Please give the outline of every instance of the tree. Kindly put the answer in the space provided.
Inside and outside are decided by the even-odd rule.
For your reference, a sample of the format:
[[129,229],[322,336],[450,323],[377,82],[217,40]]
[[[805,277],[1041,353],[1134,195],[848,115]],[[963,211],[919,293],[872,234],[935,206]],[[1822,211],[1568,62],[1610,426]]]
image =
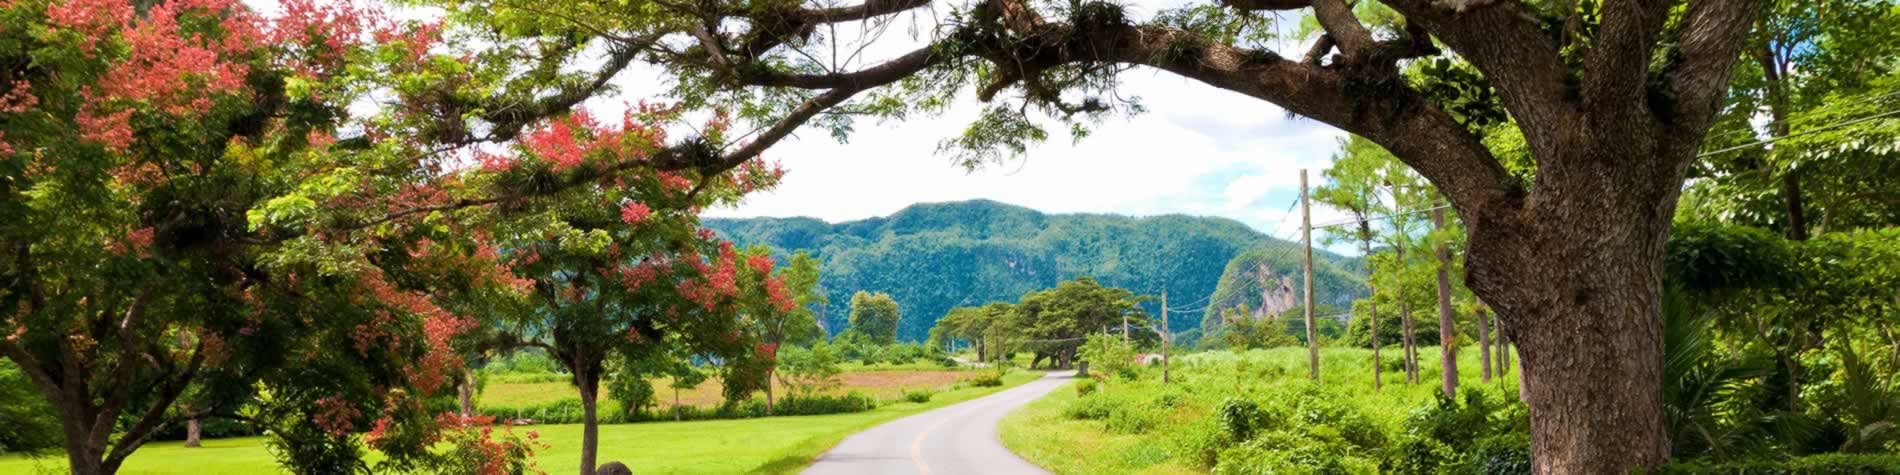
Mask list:
[[[508,52],[520,76],[551,75],[586,67],[576,80],[491,93],[472,86],[441,97],[446,110],[469,111],[501,130],[539,112],[572,106],[643,57],[674,73],[674,94],[690,107],[724,106],[763,126],[749,144],[723,151],[686,139],[655,156],[666,165],[713,170],[741,165],[813,119],[840,135],[850,132],[851,118],[940,111],[957,94],[973,88],[980,100],[1006,102],[987,108],[967,131],[941,147],[970,166],[1021,153],[1047,135],[1032,112],[1072,121],[1075,136],[1085,135],[1087,120],[1134,108],[1114,98],[1117,74],[1137,65],[1161,70],[1281,106],[1287,112],[1344,129],[1378,143],[1438,186],[1470,227],[1467,282],[1503,319],[1505,333],[1523,349],[1538,472],[1656,466],[1665,460],[1668,446],[1661,416],[1660,254],[1686,173],[1724,99],[1730,73],[1759,10],[1759,0],[1607,1],[1593,2],[1386,0],[1394,24],[1362,22],[1344,0],[1231,0],[1162,11],[1151,19],[1136,18],[1114,4],[979,0],[954,6],[921,47],[886,61],[857,66],[858,54],[830,60],[804,51],[853,40],[811,33],[835,23],[886,19],[931,4],[914,0],[819,8],[794,5],[755,9],[738,2],[658,3],[608,11],[588,4],[560,5],[561,15],[538,14],[545,5],[498,0],[439,2],[469,33],[492,44],[543,44]],[[1469,62],[1496,93],[1494,105],[1522,132],[1535,175],[1511,175],[1464,113],[1405,80],[1399,62],[1444,54],[1441,44]],[[1255,12],[1311,8],[1323,32],[1302,58],[1283,58],[1261,45],[1272,25],[1250,20]],[[1605,335],[1587,348],[1569,345],[1583,335]]]
[[352,116],[346,108],[366,97],[364,84],[434,38],[420,25],[368,21],[372,13],[339,4],[291,1],[281,16],[267,18],[233,1],[15,1],[0,7],[8,26],[0,31],[0,232],[0,327],[11,329],[0,347],[58,416],[69,470],[81,474],[112,473],[159,429],[188,420],[243,417],[268,431],[284,466],[303,473],[367,470],[360,453],[364,441],[388,455],[377,467],[391,471],[444,463],[421,441],[448,438],[482,444],[490,434],[477,421],[432,419],[419,404],[455,381],[470,319],[457,304],[503,287],[476,233],[448,223],[417,226],[421,216],[390,215],[419,197],[451,193],[413,140],[369,141],[365,136],[382,132],[384,115]]
[[900,318],[897,302],[887,294],[881,292],[875,293],[860,291],[852,296],[849,319],[850,329],[868,338],[871,343],[879,345],[888,345],[894,343]]
[[[1335,239],[1355,239],[1360,242],[1363,256],[1369,260],[1372,255],[1373,227],[1370,221],[1387,208],[1378,196],[1384,180],[1382,176],[1392,158],[1389,153],[1363,138],[1355,136],[1342,141],[1340,152],[1334,155],[1334,165],[1321,172],[1327,182],[1314,191],[1314,201],[1346,211],[1356,222],[1358,227],[1350,231],[1342,231],[1338,228],[1327,228],[1326,241],[1331,242]],[[1366,302],[1366,321],[1370,324],[1369,343],[1373,351],[1373,369],[1374,391],[1379,390],[1382,385],[1380,349],[1382,345],[1376,300],[1368,298]],[[1367,284],[1373,293],[1378,292],[1373,277],[1374,267],[1367,263]]]
[[[466,179],[515,188],[531,188],[533,182],[553,176],[588,176],[589,184],[511,200],[507,209],[487,212],[486,224],[505,244],[509,268],[531,288],[530,305],[507,321],[515,344],[543,348],[567,369],[580,393],[583,429],[580,472],[592,474],[598,454],[597,400],[608,357],[617,354],[634,361],[665,352],[717,355],[728,361],[770,359],[774,349],[751,332],[764,319],[793,309],[792,295],[772,272],[769,257],[746,259],[734,245],[697,226],[697,210],[710,205],[734,202],[748,192],[774,184],[782,172],[761,162],[718,174],[678,174],[635,166],[608,173],[621,163],[650,161],[659,122],[671,117],[666,110],[630,111],[619,127],[600,124],[582,112],[533,125],[510,151],[484,158],[485,168],[468,172]],[[708,128],[724,127],[715,120]]]

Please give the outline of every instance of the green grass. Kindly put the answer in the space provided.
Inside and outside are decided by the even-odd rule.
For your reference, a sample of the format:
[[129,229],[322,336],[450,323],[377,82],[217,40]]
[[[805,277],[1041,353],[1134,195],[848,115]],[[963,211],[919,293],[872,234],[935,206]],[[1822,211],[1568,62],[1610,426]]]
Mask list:
[[[1145,401],[1170,392],[1183,401],[1170,410],[1161,410],[1154,428],[1136,433],[1110,430],[1106,421],[1071,419],[1063,411],[1080,398],[1072,385],[1012,412],[1003,421],[998,433],[1003,443],[1021,457],[1058,474],[1127,473],[1195,473],[1204,472],[1176,448],[1176,438],[1196,422],[1206,419],[1216,404],[1229,396],[1264,394],[1269,387],[1299,387],[1312,384],[1307,378],[1307,352],[1302,346],[1236,353],[1219,351],[1177,356],[1173,370],[1174,384],[1165,387],[1159,383],[1160,368],[1144,368],[1138,381],[1114,380],[1098,390]],[[1408,413],[1430,402],[1440,390],[1438,347],[1420,347],[1420,383],[1405,385],[1403,371],[1384,371],[1382,391],[1372,391],[1371,350],[1347,348],[1321,348],[1322,386],[1347,400],[1388,433],[1397,431]],[[1515,396],[1516,373],[1482,384],[1476,346],[1458,352],[1461,388],[1476,387]],[[1401,352],[1389,347],[1380,356],[1396,361]]]
[[[602,425],[600,462],[619,460],[627,463],[638,473],[795,473],[848,435],[890,420],[986,395],[1040,377],[1042,373],[1018,372],[1006,376],[1004,388],[961,388],[937,394],[927,403],[892,402],[869,412],[833,415],[726,420]],[[128,461],[121,474],[183,474],[200,475],[268,473],[275,470],[275,460],[264,447],[262,437],[207,440],[204,448],[186,449],[176,442],[152,443],[139,450]],[[539,468],[549,473],[571,473],[578,470],[580,425],[523,426],[515,430],[536,430],[547,445],[536,457]],[[13,455],[0,457],[0,473],[62,473],[65,469],[64,455],[54,454],[36,459]]]
[[1167,461],[1169,455],[1166,448],[1152,443],[1140,435],[1120,434],[1104,431],[1100,422],[1073,420],[1063,416],[1063,407],[1079,398],[1072,386],[1066,386],[1013,412],[1000,423],[999,435],[1004,444],[1021,457],[1055,473],[1116,473],[1171,474],[1198,473],[1197,470]]

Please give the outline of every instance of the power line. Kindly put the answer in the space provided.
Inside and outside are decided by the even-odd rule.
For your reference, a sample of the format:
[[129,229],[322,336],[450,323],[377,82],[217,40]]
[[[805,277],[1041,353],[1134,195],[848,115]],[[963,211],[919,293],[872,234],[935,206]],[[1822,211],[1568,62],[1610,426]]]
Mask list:
[[[1856,99],[1852,99],[1856,102],[1870,102],[1900,95],[1900,89],[1871,97]],[[1761,132],[1751,129],[1729,131],[1710,138],[1727,137],[1744,134],[1758,134]],[[1805,121],[1812,121],[1815,119],[1808,117],[1800,117],[1784,121],[1790,126]],[[1772,126],[1784,122],[1782,121],[1771,120],[1763,124],[1763,126]]]
[[[1425,208],[1409,210],[1403,210],[1392,213],[1387,213],[1381,216],[1373,216],[1365,218],[1364,221],[1371,221],[1387,219],[1391,219],[1398,216],[1422,213],[1440,209],[1449,208],[1453,206],[1449,204],[1441,204],[1436,206]],[[1314,226],[1315,229],[1320,229],[1359,223],[1361,219],[1351,219]]]
[[1900,115],[1900,108],[1881,113],[1814,128],[1748,143],[1724,148],[1699,154],[1694,158],[1702,158],[1714,155],[1753,147],[1776,142],[1780,140],[1795,137],[1826,131],[1896,115]]

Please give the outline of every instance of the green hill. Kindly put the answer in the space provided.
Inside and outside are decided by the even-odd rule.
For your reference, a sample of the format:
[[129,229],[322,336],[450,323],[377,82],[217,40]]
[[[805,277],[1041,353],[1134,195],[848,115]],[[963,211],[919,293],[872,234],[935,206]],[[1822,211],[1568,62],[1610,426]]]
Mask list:
[[[822,286],[830,300],[823,323],[834,333],[844,327],[850,294],[860,290],[889,292],[900,303],[899,339],[921,342],[934,322],[952,307],[1015,300],[1021,295],[1076,276],[1092,276],[1104,284],[1158,296],[1165,285],[1173,308],[1191,310],[1171,313],[1171,326],[1176,332],[1199,328],[1208,301],[1216,302],[1216,308],[1244,303],[1261,309],[1260,275],[1291,275],[1298,286],[1297,243],[1275,240],[1231,219],[1174,215],[1142,217],[1096,214],[1051,214],[987,200],[913,205],[889,216],[833,224],[810,218],[707,219],[704,225],[741,244],[767,244],[782,256],[803,249],[822,259]],[[1315,250],[1316,300],[1342,308],[1365,291],[1360,275],[1361,260]],[[1145,307],[1158,314],[1158,302]]]

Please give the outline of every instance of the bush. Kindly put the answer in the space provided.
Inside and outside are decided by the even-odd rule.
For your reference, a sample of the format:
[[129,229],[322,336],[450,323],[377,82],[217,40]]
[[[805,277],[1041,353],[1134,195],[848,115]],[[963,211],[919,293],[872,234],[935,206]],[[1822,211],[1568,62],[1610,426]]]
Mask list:
[[1117,433],[1134,434],[1144,433],[1158,426],[1163,418],[1163,409],[1145,400],[1138,394],[1127,392],[1110,393],[1102,392],[1069,403],[1064,409],[1064,415],[1070,419],[1104,421],[1106,429]]
[[[854,391],[844,395],[823,395],[788,397],[778,401],[774,408],[774,414],[783,416],[836,414],[862,412],[875,409],[878,404],[876,398]],[[762,404],[753,414],[763,415]],[[756,404],[760,402],[754,399],[747,404]]]
[[999,387],[1003,385],[1002,377],[1002,373],[986,372],[972,377],[967,380],[972,386],[979,387]]
[[932,391],[924,390],[913,390],[903,392],[903,399],[909,402],[916,403],[926,403],[930,401],[933,395]]
[[1699,461],[1674,463],[1663,467],[1659,473],[1675,475],[1835,475],[1877,475],[1900,474],[1900,454],[1844,454],[1836,453],[1801,457],[1785,460],[1748,461],[1725,463],[1710,463]]
[[1078,396],[1087,396],[1096,392],[1098,385],[1094,380],[1088,379],[1084,379],[1076,382],[1074,386]]
[[1489,396],[1484,392],[1468,388],[1463,394],[1463,403],[1441,396],[1434,403],[1412,410],[1403,423],[1403,439],[1388,452],[1385,466],[1390,470],[1409,473],[1444,472],[1469,473],[1518,473],[1529,468],[1528,415],[1523,405],[1512,398]]

